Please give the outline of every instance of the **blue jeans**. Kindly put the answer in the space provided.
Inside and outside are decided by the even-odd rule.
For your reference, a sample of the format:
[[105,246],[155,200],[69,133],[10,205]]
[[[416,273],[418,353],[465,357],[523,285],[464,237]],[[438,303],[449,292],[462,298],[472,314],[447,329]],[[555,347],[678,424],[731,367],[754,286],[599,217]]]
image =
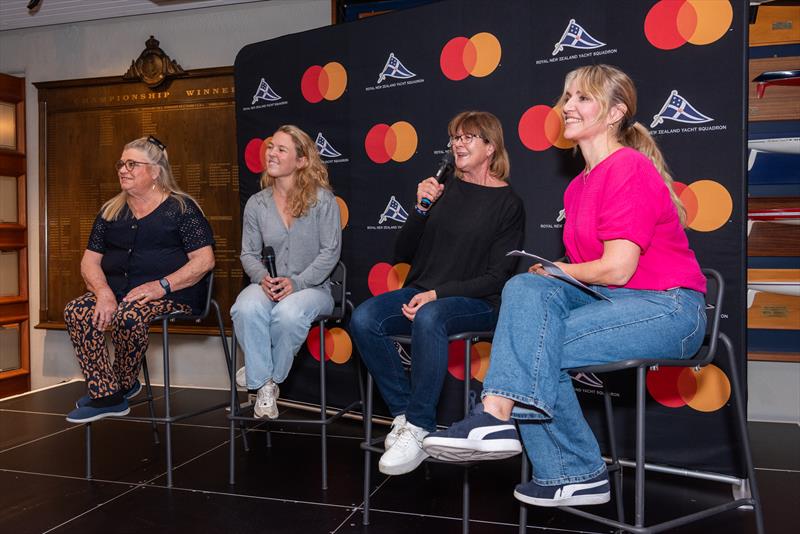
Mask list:
[[319,314],[329,314],[333,309],[333,299],[328,289],[318,288],[308,288],[292,293],[281,301],[276,303],[268,298],[259,284],[250,284],[240,293],[231,309],[231,314],[238,342],[244,353],[246,371],[247,387],[252,390],[259,389],[270,379],[277,383],[282,383],[288,375],[294,358],[308,334],[312,322]]
[[[353,313],[350,324],[350,332],[362,358],[368,368],[393,416],[405,414],[408,421],[428,431],[436,430],[436,409],[448,366],[448,335],[468,331],[487,331],[493,329],[497,318],[497,311],[486,300],[466,297],[446,297],[429,302],[418,309],[413,322],[403,316],[401,307],[423,290],[409,287],[385,293],[371,298],[360,305]],[[388,336],[410,334],[412,338],[411,353],[412,363],[409,381],[395,346]]]
[[596,440],[584,417],[567,369],[634,358],[689,358],[700,348],[705,332],[706,320],[704,296],[699,292],[681,288],[664,291],[635,290],[622,288],[610,290],[600,285],[592,288],[612,298],[611,302],[598,299],[569,284],[554,278],[526,273],[515,276],[504,286],[500,315],[493,342],[490,365],[484,384],[483,396],[494,395],[515,400],[512,417],[517,420],[520,434],[532,464],[534,481],[541,485],[560,485],[588,480],[602,473],[606,469]]

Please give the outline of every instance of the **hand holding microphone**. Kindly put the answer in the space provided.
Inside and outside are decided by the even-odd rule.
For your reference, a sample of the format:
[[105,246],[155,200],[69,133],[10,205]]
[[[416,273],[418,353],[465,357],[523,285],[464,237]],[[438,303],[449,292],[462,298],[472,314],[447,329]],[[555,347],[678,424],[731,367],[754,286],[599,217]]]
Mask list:
[[268,276],[265,276],[261,283],[262,288],[270,299],[278,303],[294,291],[291,280],[286,277],[278,277],[277,272],[274,249],[270,246],[265,246],[262,251],[262,260],[268,272]]
[[423,211],[427,211],[432,205],[442,194],[444,187],[444,183],[447,177],[447,170],[452,166],[454,159],[452,152],[448,150],[443,155],[440,161],[435,174],[422,182],[418,185],[417,194],[417,204]]

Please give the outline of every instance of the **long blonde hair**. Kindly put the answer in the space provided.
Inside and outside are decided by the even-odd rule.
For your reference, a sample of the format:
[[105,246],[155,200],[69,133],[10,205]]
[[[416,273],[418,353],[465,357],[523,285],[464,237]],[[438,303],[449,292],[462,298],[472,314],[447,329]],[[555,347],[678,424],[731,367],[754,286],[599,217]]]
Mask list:
[[[199,208],[199,204],[189,195],[181,190],[177,184],[173,174],[166,149],[163,145],[148,137],[142,137],[126,144],[123,150],[134,149],[139,151],[145,156],[146,162],[156,165],[160,169],[154,185],[161,191],[169,194],[178,201],[182,213],[186,211],[186,199],[192,200]],[[128,195],[124,190],[105,202],[101,208],[101,217],[107,221],[116,220],[127,203]]]
[[[328,171],[321,159],[316,145],[306,133],[295,125],[282,125],[274,133],[281,132],[290,136],[294,142],[297,158],[306,158],[307,164],[295,172],[294,184],[287,197],[287,206],[292,216],[296,218],[303,216],[317,203],[317,189],[321,188],[331,191],[331,187],[328,178]],[[261,177],[260,184],[262,188],[272,187],[276,181],[265,169]]]
[[686,216],[685,208],[673,189],[673,180],[662,153],[647,129],[640,123],[633,119],[637,109],[637,94],[635,86],[630,77],[619,69],[610,65],[601,64],[581,67],[570,72],[566,76],[564,86],[565,94],[569,85],[574,82],[586,93],[595,98],[601,107],[598,119],[604,118],[612,107],[622,104],[625,108],[623,117],[612,125],[613,133],[621,144],[635,149],[647,156],[655,166],[668,188],[671,199],[677,211],[681,224],[685,226]]

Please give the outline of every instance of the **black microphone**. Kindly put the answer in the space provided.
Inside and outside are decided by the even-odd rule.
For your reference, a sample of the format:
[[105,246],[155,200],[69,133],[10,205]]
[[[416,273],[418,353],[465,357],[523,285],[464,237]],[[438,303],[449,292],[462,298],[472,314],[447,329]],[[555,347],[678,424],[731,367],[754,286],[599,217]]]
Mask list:
[[[434,176],[438,183],[444,183],[447,176],[446,172],[453,163],[454,157],[451,151],[447,150],[443,155],[438,167]],[[427,198],[423,198],[420,203],[423,208],[429,208],[432,204],[431,200]]]
[[277,272],[275,260],[275,254],[274,250],[272,246],[265,246],[262,251],[262,260],[264,264],[268,271],[270,277],[274,278],[277,277]]

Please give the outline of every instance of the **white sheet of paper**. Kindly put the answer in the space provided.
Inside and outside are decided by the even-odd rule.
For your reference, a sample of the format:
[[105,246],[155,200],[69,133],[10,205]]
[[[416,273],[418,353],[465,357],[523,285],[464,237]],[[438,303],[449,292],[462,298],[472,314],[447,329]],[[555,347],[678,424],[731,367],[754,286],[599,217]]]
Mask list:
[[514,250],[507,253],[507,256],[517,256],[530,258],[541,264],[545,271],[552,276],[581,288],[596,297],[610,302],[611,299],[587,286],[581,282],[565,272],[551,261],[523,250]]

